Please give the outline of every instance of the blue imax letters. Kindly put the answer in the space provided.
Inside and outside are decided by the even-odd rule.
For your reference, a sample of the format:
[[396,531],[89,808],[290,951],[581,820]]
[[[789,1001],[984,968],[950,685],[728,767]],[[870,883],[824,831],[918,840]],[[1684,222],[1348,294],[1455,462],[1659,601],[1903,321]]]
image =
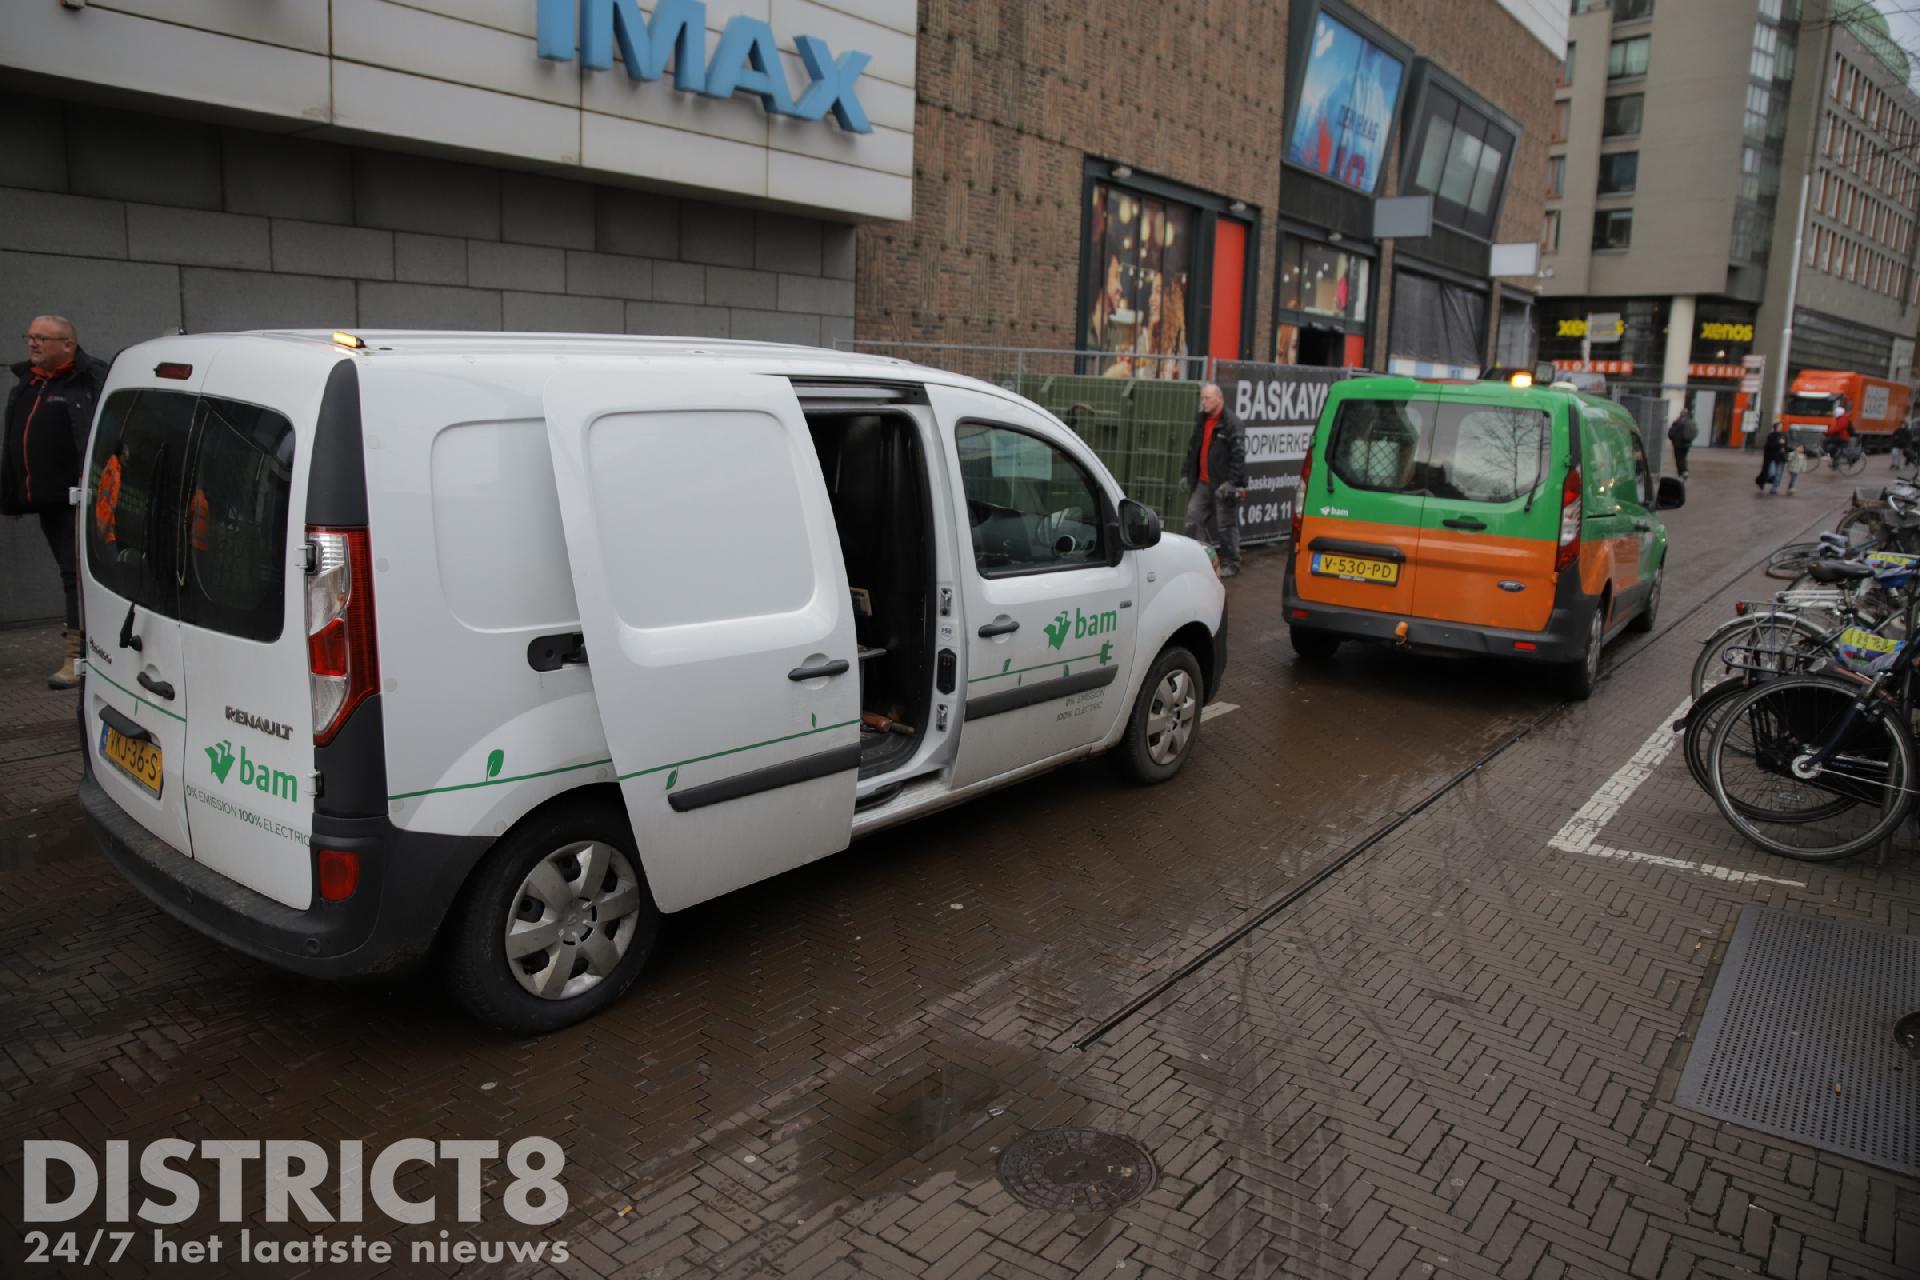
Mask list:
[[671,59],[675,88],[723,99],[741,90],[759,98],[767,112],[818,121],[830,112],[843,130],[866,134],[873,130],[857,95],[856,82],[870,59],[865,52],[852,51],[836,56],[825,41],[813,36],[797,36],[794,45],[810,81],[796,102],[779,57],[775,35],[767,23],[740,15],[728,20],[709,63],[706,54],[706,5],[698,0],[658,0],[650,20],[640,11],[638,0],[537,0],[537,51],[542,58],[566,62],[577,56],[584,68],[609,69],[616,42],[631,79],[652,81],[662,78]]

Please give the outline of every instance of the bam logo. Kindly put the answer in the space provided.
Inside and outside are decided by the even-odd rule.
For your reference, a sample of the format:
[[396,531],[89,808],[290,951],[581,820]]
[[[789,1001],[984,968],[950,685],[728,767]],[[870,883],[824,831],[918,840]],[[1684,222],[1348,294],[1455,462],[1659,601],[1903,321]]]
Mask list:
[[1087,615],[1076,608],[1071,616],[1063,609],[1044,629],[1050,648],[1061,649],[1069,635],[1076,639],[1082,639],[1117,631],[1119,627],[1118,612],[1113,610]]
[[[294,775],[257,763],[249,757],[243,744],[238,757],[240,785],[291,803],[298,803],[298,785]],[[204,749],[209,759],[211,771],[219,782],[226,783],[236,761],[231,742],[224,740]]]

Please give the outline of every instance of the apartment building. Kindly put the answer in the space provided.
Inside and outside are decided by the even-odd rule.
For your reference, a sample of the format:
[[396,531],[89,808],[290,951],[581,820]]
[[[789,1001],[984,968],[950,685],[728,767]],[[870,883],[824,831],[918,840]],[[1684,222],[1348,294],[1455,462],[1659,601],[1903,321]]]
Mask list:
[[[1542,237],[1544,281],[1537,313],[1543,357],[1644,390],[1659,389],[1675,407],[1687,401],[1715,440],[1737,439],[1744,411],[1771,411],[1801,218],[1801,177],[1808,179],[1807,216],[1787,369],[1845,367],[1881,376],[1908,375],[1915,331],[1914,196],[1920,172],[1911,138],[1920,105],[1908,87],[1907,60],[1872,7],[1852,4],[1837,18],[1831,0],[1576,0],[1556,96]],[[1769,401],[1741,392],[1758,381]]]

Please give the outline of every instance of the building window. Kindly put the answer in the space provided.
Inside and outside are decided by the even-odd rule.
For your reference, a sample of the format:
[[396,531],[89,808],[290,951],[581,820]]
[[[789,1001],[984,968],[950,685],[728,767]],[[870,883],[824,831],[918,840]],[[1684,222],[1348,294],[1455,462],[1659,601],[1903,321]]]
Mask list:
[[1406,68],[1403,61],[1323,10],[1315,16],[1312,41],[1296,104],[1285,160],[1371,196],[1377,185]]
[[1560,70],[1558,84],[1563,85],[1570,85],[1574,82],[1575,66],[1575,43],[1569,40]]
[[1192,205],[1098,180],[1090,182],[1090,238],[1083,276],[1086,327],[1080,346],[1107,356],[1096,371],[1110,376],[1184,378],[1194,373],[1180,357],[1189,354],[1194,281],[1211,279],[1203,264],[1195,263],[1196,233],[1203,212]]
[[1550,142],[1559,143],[1567,140],[1570,103],[1565,100],[1556,100],[1554,105]]
[[1566,165],[1566,158],[1562,156],[1554,156],[1549,159],[1548,181],[1546,194],[1550,198],[1557,198],[1564,195],[1564,184]]
[[1592,246],[1595,251],[1628,249],[1631,244],[1633,215],[1631,210],[1604,210],[1595,213]]
[[1359,367],[1365,364],[1369,325],[1373,263],[1370,258],[1321,241],[1288,234],[1282,237],[1275,328],[1275,359],[1278,363],[1328,367]]
[[[1418,103],[1418,115],[1411,134],[1412,146],[1402,177],[1403,193],[1435,195],[1435,221],[1478,238],[1492,239],[1508,168],[1518,139],[1510,129],[1436,80],[1429,68]],[[1557,139],[1565,136],[1565,103],[1556,103],[1555,129]]]
[[1610,80],[1641,76],[1647,73],[1650,48],[1650,37],[1640,36],[1612,42],[1609,49],[1608,64],[1608,76]]
[[1612,138],[1636,136],[1641,132],[1644,106],[1644,94],[1634,93],[1614,96],[1606,99],[1603,118],[1603,137]]
[[1548,210],[1545,214],[1541,243],[1543,253],[1557,253],[1560,245],[1561,215],[1560,210]]
[[1598,192],[1603,195],[1623,194],[1634,191],[1637,184],[1637,151],[1601,155],[1599,163]]
[[1625,22],[1650,18],[1653,12],[1653,0],[1614,0],[1613,6],[1615,22]]

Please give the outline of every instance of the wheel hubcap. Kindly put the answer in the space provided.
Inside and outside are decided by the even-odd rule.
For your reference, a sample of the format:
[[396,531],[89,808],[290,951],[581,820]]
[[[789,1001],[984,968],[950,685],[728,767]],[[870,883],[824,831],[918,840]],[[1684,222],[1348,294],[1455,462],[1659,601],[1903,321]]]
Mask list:
[[582,995],[610,975],[627,953],[636,930],[641,900],[639,881],[624,852],[601,841],[583,841],[566,845],[537,862],[530,870],[512,900],[504,930],[505,952],[510,970],[524,990],[543,999],[562,1000]]
[[1600,616],[1596,613],[1591,625],[1585,664],[1590,677],[1597,676],[1602,644],[1603,628]]
[[1164,766],[1180,758],[1190,741],[1198,710],[1197,697],[1194,682],[1185,670],[1170,671],[1155,689],[1149,706],[1146,727],[1146,747],[1149,758],[1156,764]]

